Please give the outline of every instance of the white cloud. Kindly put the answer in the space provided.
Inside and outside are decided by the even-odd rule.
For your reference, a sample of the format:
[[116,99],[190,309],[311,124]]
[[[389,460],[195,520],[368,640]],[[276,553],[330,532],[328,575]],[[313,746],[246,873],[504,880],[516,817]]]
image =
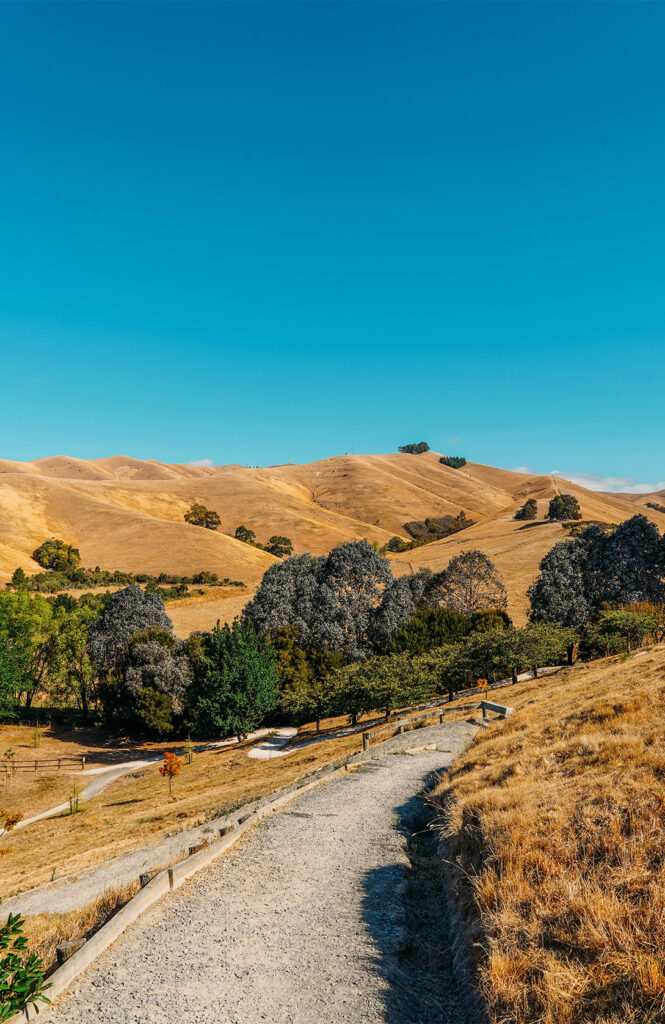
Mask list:
[[455,445],[459,444],[460,438],[458,437],[449,437],[451,438],[444,439],[444,443],[451,445]]
[[[641,494],[665,490],[665,479],[654,483],[641,483],[630,477],[603,476],[599,474],[580,472],[569,473],[555,469],[550,471],[550,475],[555,476],[593,491],[627,493]],[[538,472],[526,466],[516,466],[510,471],[532,475],[547,475]]]
[[187,464],[194,467],[210,467],[214,465],[213,459],[208,458],[203,458],[202,459],[192,460]]
[[636,493],[634,494],[648,493],[665,489],[665,481],[660,481],[653,483],[637,483],[634,478],[627,477],[604,476],[591,473],[566,473],[554,470],[552,475],[557,476],[591,490],[609,492]]

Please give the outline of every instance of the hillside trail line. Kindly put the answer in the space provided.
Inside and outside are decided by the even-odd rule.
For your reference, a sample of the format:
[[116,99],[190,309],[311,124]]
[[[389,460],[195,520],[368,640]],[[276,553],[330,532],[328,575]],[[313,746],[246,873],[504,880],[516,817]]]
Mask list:
[[[475,1024],[452,974],[445,899],[440,885],[432,887],[430,921],[423,927],[422,907],[412,907],[413,863],[409,850],[415,832],[421,831],[423,799],[416,795],[466,747],[475,732],[475,726],[461,721],[396,736],[356,769],[323,784],[257,825],[227,854],[149,910],[43,1016],[54,1024],[166,1024],[177,1020],[179,1024],[395,1024]],[[431,975],[431,949],[419,952],[418,943],[429,945],[438,944],[437,971]]]

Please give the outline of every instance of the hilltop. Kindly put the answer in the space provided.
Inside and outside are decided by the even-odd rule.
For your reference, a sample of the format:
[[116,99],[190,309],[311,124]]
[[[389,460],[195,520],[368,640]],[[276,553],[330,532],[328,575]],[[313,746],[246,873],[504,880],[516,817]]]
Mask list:
[[[664,495],[625,495],[594,492],[552,476],[529,475],[469,462],[458,470],[440,464],[438,452],[420,454],[342,455],[303,465],[290,464],[266,467],[172,465],[122,456],[88,461],[61,456],[22,463],[0,460],[0,580],[6,581],[18,565],[31,574],[39,569],[30,554],[46,537],[57,536],[79,548],[83,566],[138,572],[190,574],[203,570],[246,582],[245,590],[228,595],[215,591],[168,606],[178,633],[185,633],[234,616],[246,602],[275,557],[232,536],[237,526],[244,523],[264,543],[273,533],[291,537],[296,553],[322,554],[343,541],[365,538],[383,545],[395,534],[406,539],[405,522],[463,513],[475,524],[458,534],[390,558],[397,575],[425,567],[440,571],[458,551],[477,546],[492,558],[505,578],[512,616],[520,623],[526,617],[526,587],[536,576],[539,561],[554,543],[566,536],[565,527],[544,520],[549,499],[561,491],[577,496],[584,519],[617,524],[640,511],[665,530],[665,514],[648,507],[647,502],[665,503]],[[223,524],[217,532],[187,525],[182,516],[194,501],[218,511]],[[538,520],[526,523],[513,520],[514,512],[529,497],[538,502]]]

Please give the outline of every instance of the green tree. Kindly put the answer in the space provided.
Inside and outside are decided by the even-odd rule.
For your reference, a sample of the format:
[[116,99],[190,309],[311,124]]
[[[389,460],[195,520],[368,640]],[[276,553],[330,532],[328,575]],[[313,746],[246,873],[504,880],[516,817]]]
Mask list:
[[537,517],[537,503],[535,499],[530,498],[518,509],[514,516],[514,520],[535,520]]
[[198,650],[194,653],[190,647],[190,656],[194,655],[194,677],[187,698],[196,736],[216,735],[223,736],[236,735],[239,739],[256,728],[265,716],[275,708],[279,681],[275,663],[275,652],[267,636],[260,637],[250,620],[242,623],[236,620],[232,625],[216,626],[211,633],[204,636]]
[[16,589],[26,589],[28,585],[28,577],[22,568],[18,567],[14,572],[11,578],[11,586]]
[[193,503],[190,507],[184,514],[184,519],[187,523],[213,530],[216,530],[221,524],[221,519],[217,512],[209,509],[202,504]]
[[585,656],[607,655],[624,651],[629,653],[633,646],[641,646],[647,636],[654,633],[658,626],[657,616],[626,610],[604,611],[596,620],[588,623],[583,633],[583,645]]
[[399,453],[412,454],[417,455],[429,451],[430,447],[428,443],[424,441],[420,441],[422,442],[407,444],[399,447]]
[[289,537],[278,535],[273,535],[265,546],[265,550],[276,557],[280,558],[292,556],[293,551],[293,544]]
[[32,596],[24,589],[15,594],[9,593],[0,594],[0,669],[1,689],[16,703],[22,702],[29,708],[37,692],[46,689],[49,678],[49,669],[54,661],[57,626],[53,605],[41,595]]
[[558,521],[581,520],[582,516],[578,499],[574,496],[569,494],[559,494],[550,500],[548,514],[549,520]]
[[459,456],[447,456],[445,455],[439,458],[440,463],[454,469],[458,469],[466,465],[467,460],[463,457]]
[[61,605],[55,605],[55,624],[56,628],[51,655],[50,675],[53,681],[58,681],[67,696],[73,696],[78,706],[87,713],[96,696],[94,688],[95,676],[87,648],[89,630],[99,612],[88,605],[75,603],[69,610]]
[[240,524],[236,529],[234,535],[236,539],[242,542],[250,544],[254,544],[256,537],[255,532]]
[[164,737],[173,732],[173,702],[170,695],[150,688],[141,688],[136,695],[135,706],[135,716],[139,723],[151,734]]
[[51,538],[39,546],[32,554],[32,558],[44,568],[64,573],[68,573],[77,569],[80,564],[80,554],[79,550],[57,538]]
[[388,650],[392,653],[407,652],[414,655],[461,640],[468,634],[470,627],[468,618],[461,613],[449,608],[435,607],[423,607],[415,611],[409,620],[392,634],[388,642]]

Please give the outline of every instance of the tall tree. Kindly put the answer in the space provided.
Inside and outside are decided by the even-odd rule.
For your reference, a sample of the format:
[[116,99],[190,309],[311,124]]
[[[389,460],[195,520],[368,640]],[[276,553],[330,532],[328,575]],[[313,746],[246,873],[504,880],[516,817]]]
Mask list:
[[310,555],[294,556],[268,569],[254,598],[244,609],[244,618],[252,620],[260,632],[271,632],[289,624],[297,625],[302,646],[342,652],[352,659],[364,658],[372,649],[369,634],[372,612],[381,599],[385,587],[393,578],[388,561],[379,555],[366,540],[344,544],[332,549],[328,556],[313,559]]
[[469,616],[480,609],[492,609],[505,610],[507,606],[507,596],[501,576],[488,556],[479,550],[473,549],[453,557],[444,571],[434,577],[429,588],[429,596],[428,603],[438,603]]
[[221,525],[221,519],[218,513],[214,510],[210,510],[202,504],[193,503],[183,516],[184,520],[190,524],[200,526],[208,529],[215,530]]
[[279,682],[275,662],[275,652],[268,638],[259,636],[252,622],[246,621],[242,623],[236,620],[232,625],[218,626],[202,638],[194,664],[194,677],[187,696],[189,713],[193,720],[193,729],[197,736],[217,735],[223,737],[235,735],[240,739],[258,726],[265,716],[275,707]]
[[578,499],[572,495],[568,494],[559,494],[550,500],[548,514],[550,520],[566,521],[571,520],[580,520],[582,516]]
[[172,634],[172,623],[164,609],[164,603],[159,593],[145,593],[137,583],[113,594],[107,605],[92,625],[89,632],[89,651],[91,659],[99,675],[122,669],[126,656],[129,642],[135,634],[149,629],[153,626]]

